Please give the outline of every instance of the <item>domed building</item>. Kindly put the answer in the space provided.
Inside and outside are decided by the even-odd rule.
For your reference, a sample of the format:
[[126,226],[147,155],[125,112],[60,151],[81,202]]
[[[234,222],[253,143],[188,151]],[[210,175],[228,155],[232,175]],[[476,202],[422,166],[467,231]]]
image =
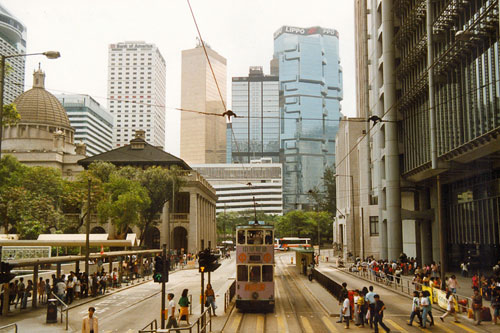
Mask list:
[[59,169],[65,177],[70,177],[84,169],[77,164],[78,160],[85,158],[85,144],[74,144],[74,130],[71,126],[66,111],[57,98],[45,89],[45,73],[39,68],[33,75],[33,88],[23,93],[13,101],[20,115],[20,120],[16,125],[4,127],[2,141],[2,153],[15,156],[20,162],[32,166],[47,166]]

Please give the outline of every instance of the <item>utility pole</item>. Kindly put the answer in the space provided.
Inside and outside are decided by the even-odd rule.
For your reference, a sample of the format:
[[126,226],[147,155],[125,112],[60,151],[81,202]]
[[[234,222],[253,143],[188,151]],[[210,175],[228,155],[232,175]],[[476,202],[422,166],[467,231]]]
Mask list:
[[89,274],[89,250],[90,252],[89,245],[90,225],[91,205],[91,180],[89,177],[88,182],[88,204],[86,220],[86,233],[85,254],[85,272],[88,276]]
[[204,273],[202,270],[201,277],[201,314],[203,314],[204,310],[204,303],[205,299],[204,292]]
[[165,329],[165,307],[166,285],[165,278],[167,273],[167,269],[166,264],[167,264],[166,259],[166,244],[163,244],[162,255],[162,264],[163,268],[162,277],[161,304],[161,329]]

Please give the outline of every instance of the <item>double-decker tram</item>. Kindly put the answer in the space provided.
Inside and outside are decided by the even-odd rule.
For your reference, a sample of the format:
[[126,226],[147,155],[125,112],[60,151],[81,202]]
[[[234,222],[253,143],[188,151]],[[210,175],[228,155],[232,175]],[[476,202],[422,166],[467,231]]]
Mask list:
[[271,226],[255,225],[239,226],[236,229],[237,236],[236,243],[236,269],[237,273],[236,282],[236,308],[242,311],[273,312],[275,303],[274,284],[274,228]]

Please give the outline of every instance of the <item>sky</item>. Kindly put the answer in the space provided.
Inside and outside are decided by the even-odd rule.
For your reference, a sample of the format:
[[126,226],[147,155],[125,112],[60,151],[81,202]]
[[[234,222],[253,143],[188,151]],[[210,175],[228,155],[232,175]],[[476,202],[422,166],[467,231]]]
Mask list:
[[[39,62],[46,73],[45,88],[54,94],[65,93],[89,94],[107,109],[107,73],[108,45],[112,43],[139,40],[156,44],[166,61],[166,151],[179,156],[180,146],[180,112],[173,109],[180,106],[181,62],[181,50],[195,48],[197,32],[186,0],[0,0],[7,9],[27,27],[27,53],[55,50],[61,52],[61,59],[51,60],[37,56],[27,57],[25,89],[32,88],[32,74]],[[304,27],[319,26],[339,30],[341,64],[344,74],[344,99],[342,103],[342,111],[345,116],[355,116],[354,1],[348,0],[190,0],[203,39],[217,52],[227,59],[228,103],[230,107],[231,77],[248,75],[248,66],[263,66],[265,74],[269,74],[269,65],[273,52],[273,33],[284,25]]]

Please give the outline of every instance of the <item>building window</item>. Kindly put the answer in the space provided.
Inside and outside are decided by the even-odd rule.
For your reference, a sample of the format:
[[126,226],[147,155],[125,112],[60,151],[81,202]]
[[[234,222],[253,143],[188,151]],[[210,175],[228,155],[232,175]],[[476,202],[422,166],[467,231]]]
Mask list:
[[378,236],[379,234],[379,220],[378,216],[370,216],[370,236]]

